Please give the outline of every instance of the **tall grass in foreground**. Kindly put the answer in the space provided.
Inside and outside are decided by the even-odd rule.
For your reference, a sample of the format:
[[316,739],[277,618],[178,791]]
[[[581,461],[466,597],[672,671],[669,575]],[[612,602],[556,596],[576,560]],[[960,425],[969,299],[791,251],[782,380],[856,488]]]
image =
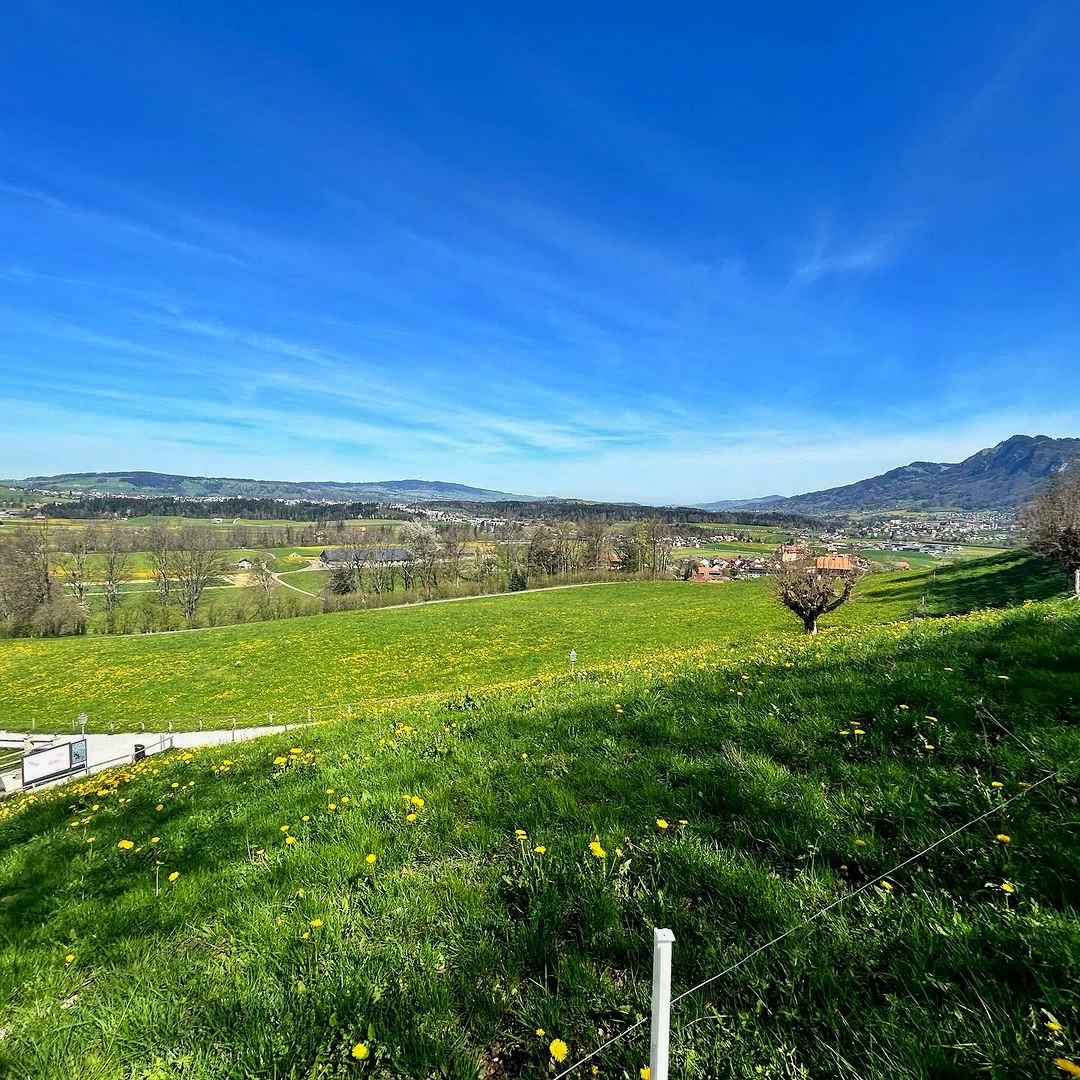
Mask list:
[[[991,816],[871,890],[849,900],[680,1005],[673,1020],[674,1078],[1053,1077],[1055,1059],[1080,1061],[1080,728],[1080,609],[1065,603],[777,643],[725,658],[591,674],[469,700],[459,697],[238,747],[175,755],[0,806],[0,1075],[22,1078],[550,1077],[552,1039],[566,1042],[569,1063],[647,1011],[652,925],[675,930],[675,992],[706,978],[980,814]],[[645,1028],[595,1061],[601,1077],[637,1078],[649,1051]]]

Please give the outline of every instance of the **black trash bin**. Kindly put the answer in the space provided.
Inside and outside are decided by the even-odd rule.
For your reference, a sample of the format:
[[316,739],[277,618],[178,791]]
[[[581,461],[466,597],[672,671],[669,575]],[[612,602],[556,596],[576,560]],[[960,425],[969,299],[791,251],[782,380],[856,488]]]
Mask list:
[[133,760],[136,762],[145,759],[146,753],[145,745],[136,743],[134,746],[134,751]]

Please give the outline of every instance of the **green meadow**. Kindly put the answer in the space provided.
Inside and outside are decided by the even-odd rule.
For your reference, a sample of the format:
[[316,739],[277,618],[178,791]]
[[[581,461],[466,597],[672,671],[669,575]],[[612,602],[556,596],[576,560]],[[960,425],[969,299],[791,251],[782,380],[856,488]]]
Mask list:
[[[514,626],[551,660],[603,624],[623,660],[488,691],[448,670],[443,694],[252,743],[171,755],[0,804],[0,1075],[18,1080],[216,1080],[220,1078],[550,1078],[648,1014],[652,926],[673,929],[675,994],[733,967],[673,1008],[672,1076],[682,1079],[1052,1077],[1080,1057],[1080,606],[1066,601],[1033,602],[998,612],[872,626],[871,605],[849,608],[847,626],[807,639],[755,606],[755,593],[616,586],[493,600],[514,614],[498,621],[486,601],[318,620],[328,641],[365,628],[347,647],[393,623],[433,645],[439,632],[509,633]],[[649,1059],[646,1023],[573,1074],[635,1080]],[[232,629],[136,641],[156,674],[181,641],[214,642],[225,667],[242,639]],[[744,606],[742,639],[729,622],[711,646],[673,657],[731,597]],[[251,683],[289,665],[277,644],[256,634],[242,660]],[[679,596],[687,620],[665,634],[640,627],[668,593]],[[152,691],[185,692],[179,669]],[[966,582],[1017,572],[1007,563]]]
[[[178,729],[202,722],[228,727],[234,717],[262,723],[270,713],[281,722],[306,718],[308,708],[331,707],[314,715],[336,715],[346,703],[478,690],[563,674],[572,648],[584,668],[741,649],[767,638],[798,638],[802,625],[772,599],[767,580],[710,585],[675,582],[625,582],[368,611],[342,613],[168,634],[0,641],[0,728],[67,731],[78,712],[88,712],[91,730],[130,729],[172,721]],[[923,578],[883,574],[868,578],[857,599],[823,621],[823,625],[848,627],[893,621],[910,614],[922,593]],[[305,589],[316,573],[294,575]]]

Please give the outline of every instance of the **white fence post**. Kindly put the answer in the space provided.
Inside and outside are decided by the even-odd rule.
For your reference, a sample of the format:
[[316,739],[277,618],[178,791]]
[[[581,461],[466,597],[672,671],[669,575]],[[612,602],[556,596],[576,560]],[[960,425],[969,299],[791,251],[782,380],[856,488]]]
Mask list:
[[672,948],[675,939],[672,930],[654,928],[654,939],[650,1053],[650,1080],[668,1080],[668,1066],[670,1027]]

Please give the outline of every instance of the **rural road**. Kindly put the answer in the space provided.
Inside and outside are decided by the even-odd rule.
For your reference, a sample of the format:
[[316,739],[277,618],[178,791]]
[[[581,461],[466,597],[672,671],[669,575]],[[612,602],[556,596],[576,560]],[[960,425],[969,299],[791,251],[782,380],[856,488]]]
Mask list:
[[[132,759],[136,743],[143,745],[148,756],[170,748],[192,748],[237,742],[297,729],[297,725],[288,726],[267,726],[219,730],[166,733],[144,732],[108,735],[104,734],[86,734],[88,774],[112,764],[121,764]],[[0,776],[0,783],[6,791],[18,790],[21,785],[21,769],[6,769]],[[0,746],[22,745],[27,736],[26,732],[9,732],[0,730]],[[50,741],[35,742],[34,750],[80,740],[80,735],[58,734]],[[80,773],[62,779],[76,779],[85,774]]]

